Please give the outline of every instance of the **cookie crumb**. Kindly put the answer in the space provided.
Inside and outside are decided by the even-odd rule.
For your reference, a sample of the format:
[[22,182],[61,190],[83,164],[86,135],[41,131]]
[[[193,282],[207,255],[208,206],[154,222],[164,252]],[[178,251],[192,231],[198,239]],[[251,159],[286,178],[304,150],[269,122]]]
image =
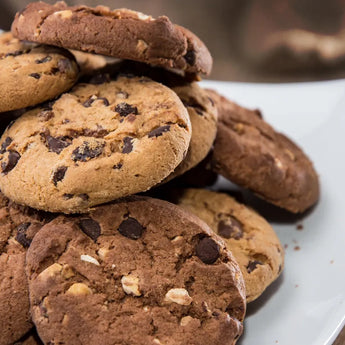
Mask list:
[[334,262],[334,260],[330,260],[330,264],[333,264]]
[[295,251],[299,251],[301,249],[300,246],[296,245],[294,248]]
[[299,224],[296,226],[297,230],[303,230],[304,229],[303,224]]

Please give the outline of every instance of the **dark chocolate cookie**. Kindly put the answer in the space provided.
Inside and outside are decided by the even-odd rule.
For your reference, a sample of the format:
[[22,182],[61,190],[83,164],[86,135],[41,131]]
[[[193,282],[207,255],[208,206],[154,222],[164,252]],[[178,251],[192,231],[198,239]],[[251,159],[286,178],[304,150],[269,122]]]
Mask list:
[[89,213],[76,217],[59,217],[40,230],[33,240],[27,255],[27,273],[29,280],[32,317],[40,336],[46,344],[101,345],[128,344],[145,345],[149,344],[192,345],[204,345],[207,338],[207,345],[234,344],[242,332],[242,323],[245,311],[245,292],[241,271],[220,237],[216,236],[202,221],[174,205],[164,201],[142,197],[130,197],[107,205],[97,207]]
[[111,10],[103,6],[98,6],[94,8],[83,6],[68,7],[64,2],[59,2],[54,5],[50,5],[43,2],[36,2],[30,4],[22,11],[17,14],[12,26],[12,32],[17,38],[36,42],[60,46],[67,48],[81,50],[88,52],[113,56],[119,58],[134,60],[161,66],[179,69],[191,73],[210,73],[212,65],[212,58],[207,48],[199,38],[186,29],[174,24],[165,16],[161,16],[155,19],[142,13],[126,9]]
[[318,176],[311,161],[299,147],[283,134],[277,132],[267,123],[262,118],[261,113],[257,110],[250,110],[240,106],[220,95],[216,91],[208,90],[210,96],[215,102],[218,108],[218,129],[212,157],[212,167],[214,171],[219,173],[233,182],[254,192],[260,197],[273,204],[295,213],[303,212],[317,202],[319,195],[319,185]]

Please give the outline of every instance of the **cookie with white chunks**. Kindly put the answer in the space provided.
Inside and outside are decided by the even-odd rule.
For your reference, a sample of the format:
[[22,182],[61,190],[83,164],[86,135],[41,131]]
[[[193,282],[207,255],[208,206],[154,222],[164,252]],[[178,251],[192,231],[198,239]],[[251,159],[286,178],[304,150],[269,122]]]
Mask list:
[[128,195],[147,190],[158,183],[171,173],[182,160],[188,149],[191,135],[191,128],[187,110],[174,92],[168,88],[145,77],[122,77],[116,80],[99,84],[77,84],[70,93],[65,93],[53,103],[46,104],[25,113],[4,133],[0,142],[0,187],[4,194],[18,203],[47,211],[68,213],[85,212],[92,206],[107,202]]
[[284,265],[284,251],[279,239],[273,229],[263,217],[253,210],[238,202],[227,194],[214,192],[202,189],[184,189],[175,194],[175,198],[174,202],[178,205],[194,214],[207,223],[213,231],[223,238],[226,244],[227,248],[231,251],[238,263],[242,272],[246,288],[246,296],[247,302],[251,302],[260,296],[264,291],[281,273]]
[[112,56],[118,58],[139,61],[164,67],[174,68],[190,73],[202,73],[209,74],[212,67],[212,57],[204,44],[198,37],[188,30],[172,23],[166,16],[161,16],[156,19],[141,13],[127,9],[121,9],[111,10],[103,5],[93,8],[85,6],[77,6],[69,7],[63,2],[57,2],[54,6],[43,2],[35,2],[29,4],[24,10],[18,12],[12,25],[12,33],[19,39],[59,46],[94,53]]
[[28,286],[24,268],[25,262],[26,251],[30,244],[33,237],[41,227],[44,224],[51,220],[52,216],[32,209],[16,205],[9,201],[0,191],[0,314],[1,312],[0,325],[1,334],[0,341],[0,345],[4,345],[13,344],[26,334],[32,327],[31,318],[29,310],[29,297]]
[[303,212],[317,202],[319,198],[319,185],[318,176],[311,161],[303,151],[297,145],[284,135],[275,131],[269,124],[262,119],[261,113],[257,110],[250,110],[236,104],[212,90],[208,90],[210,96],[215,102],[218,109],[218,128],[212,158],[212,169],[242,187],[248,188],[264,200],[294,213]]
[[33,240],[27,255],[27,274],[29,282],[32,317],[43,343],[96,345],[131,344],[141,345],[154,344],[203,345],[207,337],[209,345],[220,345],[233,344],[242,332],[242,323],[245,312],[245,293],[241,271],[222,240],[212,232],[204,222],[174,205],[162,200],[133,196],[94,208],[91,212],[75,217],[61,216],[40,230]]
[[0,101],[0,112],[4,112],[32,106],[56,97],[73,86],[77,79],[79,70],[74,58],[67,50],[50,46],[39,45],[26,42],[21,42],[17,39],[13,37],[11,33],[0,33],[0,68],[1,72],[0,87],[2,94]]

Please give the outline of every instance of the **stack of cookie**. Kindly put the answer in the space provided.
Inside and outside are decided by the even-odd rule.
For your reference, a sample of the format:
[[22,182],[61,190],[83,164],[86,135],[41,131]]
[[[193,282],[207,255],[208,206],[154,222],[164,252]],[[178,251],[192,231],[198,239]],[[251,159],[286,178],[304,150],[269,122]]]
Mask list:
[[[29,344],[126,344],[141,345],[206,344],[235,344],[242,332],[246,303],[254,300],[277,278],[283,269],[284,253],[278,238],[271,227],[259,214],[227,195],[202,189],[176,189],[176,177],[191,176],[207,169],[253,191],[266,200],[292,212],[302,212],[316,202],[318,197],[318,179],[310,161],[298,147],[263,121],[259,112],[244,109],[211,90],[204,90],[197,83],[201,74],[209,74],[213,60],[205,45],[194,34],[163,16],[156,19],[127,9],[111,11],[105,7],[68,6],[62,2],[52,5],[39,2],[30,4],[15,17],[11,32],[0,35],[0,65],[3,72],[0,83],[3,93],[0,103],[2,128],[11,120],[0,139],[0,213],[0,302],[2,339],[0,345],[18,342]],[[135,195],[155,188],[164,191],[163,199]]]

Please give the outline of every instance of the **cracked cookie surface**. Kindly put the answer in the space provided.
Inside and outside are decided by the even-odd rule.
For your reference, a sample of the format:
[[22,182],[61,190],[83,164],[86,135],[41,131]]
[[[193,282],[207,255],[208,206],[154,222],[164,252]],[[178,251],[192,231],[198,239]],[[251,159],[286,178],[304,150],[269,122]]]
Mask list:
[[5,131],[0,142],[0,187],[4,194],[18,203],[47,211],[70,213],[86,211],[92,206],[146,190],[158,183],[171,173],[182,160],[188,150],[191,134],[191,128],[187,110],[174,92],[168,88],[145,77],[127,77],[121,76],[115,81],[96,80],[98,84],[78,84],[68,93],[63,94],[56,102],[47,103],[24,114]]
[[223,238],[229,250],[231,251],[238,263],[242,272],[246,288],[246,296],[247,302],[251,302],[260,296],[264,291],[281,273],[284,265],[284,251],[279,239],[273,229],[263,217],[253,210],[238,202],[233,198],[226,194],[200,189],[186,189],[178,191],[174,198],[174,202],[178,205],[194,214],[207,223],[213,231]]
[[13,37],[11,33],[2,33],[0,36],[0,65],[1,71],[0,86],[2,93],[0,100],[0,112],[4,112],[32,106],[45,101],[56,97],[73,86],[77,79],[79,70],[74,58],[69,52],[63,49],[49,46],[44,46],[20,41]]
[[12,33],[18,38],[36,42],[60,46],[65,48],[81,50],[88,52],[113,56],[118,58],[134,60],[165,67],[175,68],[191,73],[202,73],[209,74],[212,66],[212,58],[207,48],[199,38],[188,30],[172,23],[166,16],[161,16],[155,19],[142,13],[126,9],[118,9],[111,11],[108,7],[100,6],[93,8],[85,6],[68,7],[64,2],[59,2],[54,5],[50,5],[43,2],[36,2],[30,4],[22,11],[17,14],[12,25]]
[[6,345],[14,343],[29,331],[32,327],[31,319],[29,311],[29,299],[28,286],[24,268],[26,251],[30,244],[33,237],[42,226],[50,220],[52,216],[26,207],[19,206],[11,202],[0,192],[0,311],[1,315],[0,322],[1,336],[0,341],[0,345]]
[[29,280],[32,317],[40,336],[45,343],[85,345],[136,344],[203,345],[207,336],[209,345],[234,344],[242,331],[242,323],[245,311],[245,296],[242,273],[221,238],[212,233],[205,223],[174,205],[161,200],[135,196],[122,199],[113,203],[97,207],[87,214],[76,217],[61,216],[40,230],[33,240],[27,255],[27,273]]
[[294,213],[303,212],[317,202],[319,198],[319,183],[317,174],[312,163],[306,155],[297,145],[284,135],[275,131],[270,125],[263,120],[260,111],[247,109],[236,104],[222,96],[213,90],[208,90],[210,96],[215,102],[218,109],[218,128],[212,156],[212,169],[240,186],[250,189],[260,197],[269,202]]

